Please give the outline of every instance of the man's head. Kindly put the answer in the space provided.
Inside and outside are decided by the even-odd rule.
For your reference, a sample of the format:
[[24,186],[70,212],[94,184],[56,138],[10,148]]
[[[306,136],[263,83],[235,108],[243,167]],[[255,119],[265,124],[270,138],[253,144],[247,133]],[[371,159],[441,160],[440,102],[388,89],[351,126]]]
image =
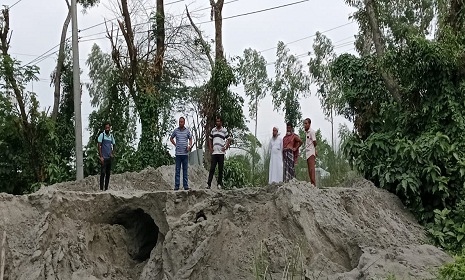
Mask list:
[[273,132],[273,137],[277,137],[278,135],[278,128],[277,127],[273,127],[273,131],[272,134]]
[[287,122],[286,127],[287,134],[288,133],[292,133],[293,131],[293,124],[291,122]]
[[179,120],[179,128],[183,129],[185,125],[185,118],[184,117],[180,117]]
[[222,121],[221,117],[217,116],[216,119],[216,127],[219,128],[222,126]]
[[104,129],[106,133],[107,134],[109,134],[110,133],[111,125],[109,122],[106,122],[104,125]]
[[310,118],[306,118],[303,123],[304,123],[304,127],[305,131],[308,131],[310,128],[311,122]]

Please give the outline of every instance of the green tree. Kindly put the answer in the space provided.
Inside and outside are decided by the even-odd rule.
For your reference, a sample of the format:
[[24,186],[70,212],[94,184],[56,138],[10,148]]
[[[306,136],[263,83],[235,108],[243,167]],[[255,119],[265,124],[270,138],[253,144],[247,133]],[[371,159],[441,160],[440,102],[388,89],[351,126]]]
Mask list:
[[[397,194],[401,199],[429,229],[429,231],[440,245],[452,250],[457,250],[465,244],[462,218],[464,193],[463,176],[465,172],[465,146],[461,140],[465,134],[465,119],[462,113],[465,109],[463,101],[463,88],[465,84],[463,65],[465,38],[462,32],[457,32],[457,26],[463,27],[463,19],[465,14],[464,3],[452,0],[447,6],[439,1],[423,1],[415,2],[401,1],[400,5],[383,1],[346,1],[358,5],[355,17],[360,26],[360,35],[365,41],[365,48],[358,46],[360,57],[346,54],[340,55],[331,63],[330,70],[340,92],[337,113],[354,121],[354,132],[343,145],[346,153],[363,176],[379,186]],[[435,38],[429,39],[426,31],[431,25],[431,13],[437,7],[441,7],[434,16],[439,19]]]
[[89,76],[91,81],[87,86],[91,100],[91,105],[99,109],[93,111],[89,116],[89,128],[91,131],[90,137],[86,149],[85,171],[87,175],[93,175],[99,173],[100,166],[98,161],[97,138],[103,130],[104,122],[108,121],[112,124],[113,134],[117,143],[116,155],[114,165],[114,171],[118,173],[143,169],[143,166],[137,157],[135,149],[136,127],[136,118],[134,110],[129,97],[124,89],[124,85],[117,69],[113,63],[109,54],[104,53],[95,43],[88,58],[86,63],[89,68]]
[[[265,97],[268,90],[269,82],[266,67],[266,59],[257,51],[249,48],[244,51],[243,57],[240,57],[237,69],[239,80],[244,86],[244,90],[249,99],[249,117],[255,121],[255,127],[254,136],[257,137],[258,113],[258,107],[259,101]],[[256,154],[257,145],[256,141],[253,141],[252,165],[251,179],[254,177],[256,159],[255,152]]]
[[278,42],[277,53],[277,59],[275,63],[275,77],[272,83],[271,91],[275,110],[279,110],[283,109],[285,113],[285,118],[286,122],[290,122],[296,125],[301,120],[300,99],[302,97],[308,96],[310,91],[310,84],[311,84],[309,75],[305,72],[302,64],[298,57],[291,55],[283,42]]
[[324,114],[331,124],[331,146],[333,150],[335,149],[334,130],[334,107],[339,105],[336,102],[341,99],[338,98],[339,90],[337,89],[337,85],[333,78],[331,77],[330,66],[332,62],[336,57],[331,40],[321,33],[317,32],[315,38],[313,46],[313,54],[308,64],[310,74],[312,78],[312,82],[317,85],[317,91],[316,93],[320,100]]

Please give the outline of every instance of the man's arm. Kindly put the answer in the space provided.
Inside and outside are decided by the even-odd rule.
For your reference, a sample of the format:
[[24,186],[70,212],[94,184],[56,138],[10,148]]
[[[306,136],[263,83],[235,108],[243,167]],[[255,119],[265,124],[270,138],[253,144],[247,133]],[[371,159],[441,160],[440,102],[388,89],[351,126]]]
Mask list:
[[98,146],[99,158],[101,162],[102,165],[104,161],[102,154],[102,148],[101,145],[102,147],[103,136],[101,140],[100,137],[104,135],[100,135],[98,139]]
[[210,153],[214,152],[213,151],[213,141],[211,137],[210,137],[208,142]]
[[313,141],[312,141],[315,148],[316,148],[317,144],[316,137],[316,135],[314,131],[312,131],[312,137]]
[[174,140],[174,139],[176,135],[176,131],[177,130],[173,131],[172,135],[171,133],[170,141],[175,147],[176,145],[176,144]]
[[298,135],[296,133],[294,139],[297,145],[293,150],[295,151],[299,149],[303,142],[302,141]]
[[98,147],[99,157],[102,158],[102,151],[101,144],[102,146],[101,142],[98,142]]

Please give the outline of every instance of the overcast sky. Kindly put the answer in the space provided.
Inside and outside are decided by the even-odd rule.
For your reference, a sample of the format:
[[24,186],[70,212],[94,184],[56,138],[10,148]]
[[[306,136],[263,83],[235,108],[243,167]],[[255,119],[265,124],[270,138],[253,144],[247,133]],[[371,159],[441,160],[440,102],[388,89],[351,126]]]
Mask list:
[[[241,55],[246,48],[252,48],[261,51],[268,63],[276,61],[276,47],[279,40],[285,43],[294,42],[287,45],[292,55],[303,55],[312,50],[313,36],[317,31],[332,30],[324,33],[333,41],[337,53],[354,52],[353,40],[357,30],[357,25],[349,20],[349,16],[353,11],[341,0],[310,0],[302,3],[254,14],[223,20],[223,41],[225,54],[229,57]],[[2,0],[2,5],[13,6],[10,11],[10,27],[12,31],[10,54],[25,64],[48,51],[52,53],[58,49],[61,30],[67,11],[65,0],[6,0]],[[115,15],[111,10],[115,0],[102,0],[98,6],[78,15],[78,28],[85,31],[80,32],[80,65],[83,71],[81,82],[89,82],[85,61],[93,44],[97,44],[106,52],[110,51],[108,40],[100,32],[105,31],[105,25],[100,25],[87,29],[102,22],[106,19],[114,19]],[[277,125],[282,133],[285,129],[284,112],[274,112],[270,95],[260,102],[258,122],[258,139],[266,144],[271,134],[272,127]],[[51,107],[53,103],[53,89],[50,85],[50,75],[56,64],[56,55],[52,55],[37,64],[40,68],[40,81],[28,85],[27,90],[36,92],[43,108]],[[223,18],[297,2],[299,0],[226,0],[223,10]],[[302,114],[304,118],[311,117],[313,129],[321,129],[323,135],[330,143],[331,131],[330,123],[325,119],[314,87],[309,98],[301,99]],[[209,6],[209,0],[165,0],[165,12],[175,15],[182,14],[185,5],[189,5],[191,12]],[[84,144],[88,141],[88,115],[92,111],[87,90],[84,88],[82,100],[83,132]],[[210,38],[214,37],[214,23],[202,23],[200,27]],[[196,13],[196,23],[209,21],[209,9]],[[134,4],[144,4],[148,7],[154,7],[156,0],[128,0]],[[335,117],[336,129],[339,123],[349,123],[341,117]],[[274,68],[272,64],[268,67],[269,77],[274,77]],[[310,57],[306,56],[300,59],[305,66],[308,62]],[[237,92],[243,94],[241,85],[232,88]],[[249,127],[252,132],[254,124],[250,121]],[[245,105],[244,112],[248,117],[248,111]],[[71,23],[67,34],[71,35]]]

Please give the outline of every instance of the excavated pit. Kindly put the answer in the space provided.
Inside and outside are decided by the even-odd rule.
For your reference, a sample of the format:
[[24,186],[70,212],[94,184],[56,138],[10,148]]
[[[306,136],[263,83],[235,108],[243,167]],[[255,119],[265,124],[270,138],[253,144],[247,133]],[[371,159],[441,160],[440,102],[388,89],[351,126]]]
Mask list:
[[128,252],[132,259],[139,262],[143,262],[150,258],[150,254],[157,244],[159,229],[152,218],[140,208],[136,209],[124,209],[115,213],[110,224],[116,224],[121,225],[126,229],[128,244]]

